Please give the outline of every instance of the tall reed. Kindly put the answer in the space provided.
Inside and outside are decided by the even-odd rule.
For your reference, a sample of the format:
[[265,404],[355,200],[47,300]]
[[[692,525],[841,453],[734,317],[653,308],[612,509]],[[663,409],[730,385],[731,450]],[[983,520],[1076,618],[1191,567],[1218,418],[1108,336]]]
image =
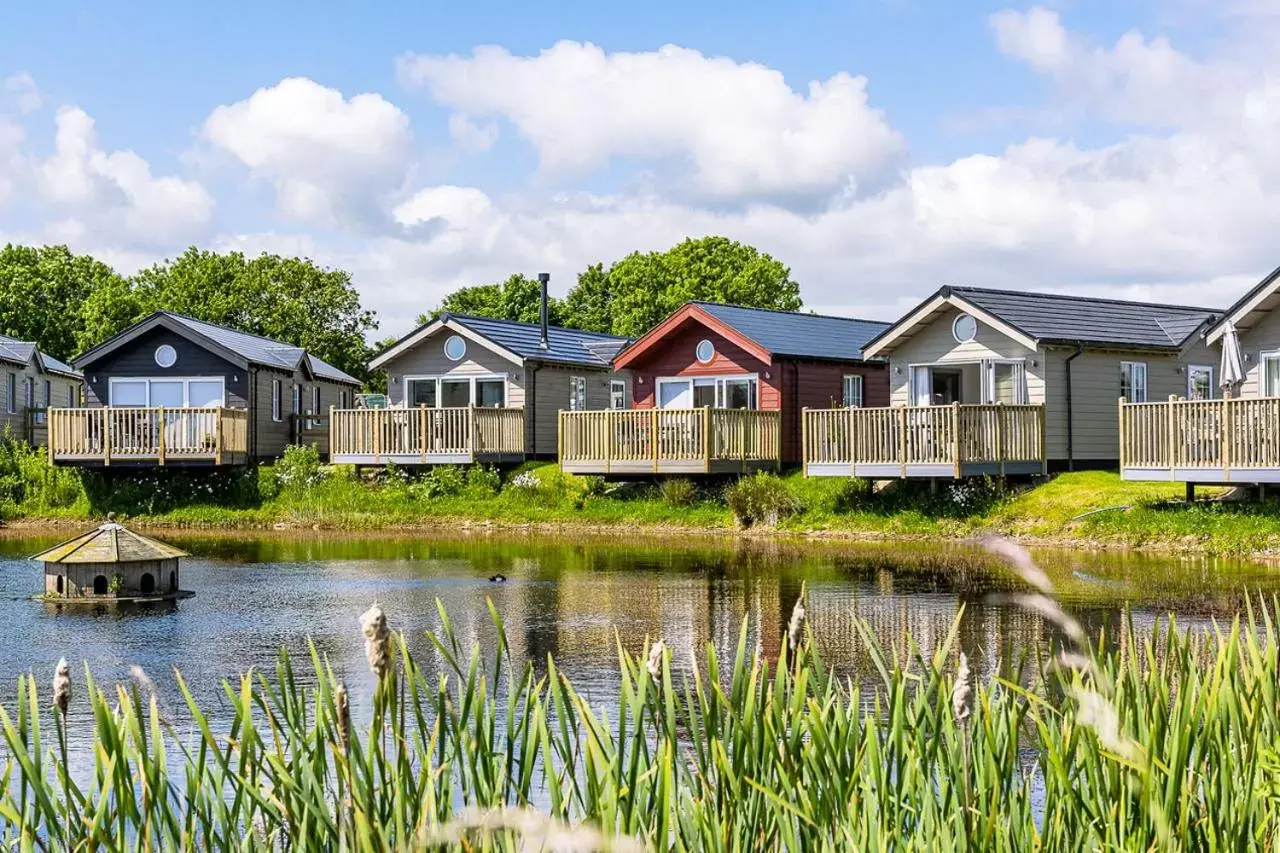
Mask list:
[[775,661],[755,656],[745,621],[731,660],[707,648],[701,666],[682,675],[660,642],[638,657],[618,649],[619,686],[607,714],[580,694],[551,658],[539,667],[510,658],[500,615],[489,605],[499,641],[491,659],[460,643],[443,608],[430,640],[444,664],[443,675],[426,673],[382,622],[369,639],[389,642],[388,659],[369,656],[382,684],[370,719],[352,721],[345,685],[313,647],[305,680],[283,651],[273,673],[248,673],[229,683],[216,721],[183,690],[190,730],[135,687],[102,688],[88,674],[67,696],[92,711],[93,766],[68,768],[66,754],[44,734],[53,703],[41,701],[33,677],[19,678],[16,702],[0,709],[7,759],[0,794],[0,836],[24,849],[443,849],[876,850],[899,848],[1006,850],[1117,849],[1249,849],[1280,844],[1280,701],[1273,602],[1210,634],[1187,635],[1169,623],[1155,639],[1138,639],[1130,625],[1114,645],[1126,653],[1077,654],[1088,666],[1060,667],[1047,660],[1035,673],[984,682],[955,649],[956,627],[934,654],[891,655],[864,625],[859,629],[874,676],[864,685],[832,675],[806,630],[793,651],[785,639]]

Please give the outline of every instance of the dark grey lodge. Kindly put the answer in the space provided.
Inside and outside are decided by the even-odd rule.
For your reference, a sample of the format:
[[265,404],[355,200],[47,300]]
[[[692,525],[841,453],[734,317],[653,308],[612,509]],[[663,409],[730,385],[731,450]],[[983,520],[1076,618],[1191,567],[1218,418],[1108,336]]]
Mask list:
[[351,406],[359,386],[358,380],[298,347],[169,312],[158,312],[75,358],[74,365],[85,374],[85,407],[52,410],[50,414],[50,454],[57,463],[88,465],[235,465],[279,456],[290,443],[316,444],[323,455],[328,453],[327,409]]

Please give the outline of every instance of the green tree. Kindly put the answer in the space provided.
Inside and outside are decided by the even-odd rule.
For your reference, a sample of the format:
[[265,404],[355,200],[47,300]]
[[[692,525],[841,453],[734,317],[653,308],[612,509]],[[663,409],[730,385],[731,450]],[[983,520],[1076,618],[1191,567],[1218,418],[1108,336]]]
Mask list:
[[296,345],[357,377],[364,378],[370,349],[365,336],[378,326],[372,313],[363,309],[348,272],[320,267],[310,260],[263,254],[251,260],[239,252],[217,253],[191,248],[179,257],[144,269],[127,281],[98,289],[85,301],[80,343],[85,348],[101,341],[157,310],[168,310]]
[[36,343],[39,349],[59,359],[68,360],[76,354],[84,321],[81,306],[98,291],[119,289],[125,282],[110,267],[88,256],[72,254],[66,246],[27,247],[9,244],[0,250],[0,333]]
[[724,237],[712,236],[685,240],[665,252],[633,253],[613,264],[606,272],[598,264],[585,271],[566,299],[564,325],[634,337],[644,333],[685,302],[699,300],[783,310],[798,310],[802,304],[797,283],[791,279],[789,268],[766,253]]
[[[449,294],[433,312],[418,316],[419,325],[425,324],[445,313],[462,314],[531,323],[540,323],[540,282],[520,274],[513,274],[504,282],[466,287]],[[548,306],[549,322],[553,325],[562,325],[564,310],[561,301],[550,297]]]

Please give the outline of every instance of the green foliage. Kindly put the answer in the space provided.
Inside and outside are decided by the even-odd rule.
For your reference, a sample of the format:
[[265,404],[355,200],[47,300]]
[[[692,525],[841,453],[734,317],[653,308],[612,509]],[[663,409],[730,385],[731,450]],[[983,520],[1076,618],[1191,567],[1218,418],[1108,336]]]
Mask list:
[[659,492],[664,503],[672,507],[688,507],[695,503],[698,497],[697,487],[689,478],[674,477],[663,479],[659,484]]
[[88,256],[74,255],[64,246],[27,247],[10,244],[0,250],[0,332],[23,340],[35,342],[40,350],[61,360],[70,360],[79,350],[78,342],[83,340],[84,321],[81,306],[100,291],[115,292],[123,280],[107,266]]
[[[201,709],[178,676],[190,725],[180,724],[141,689],[102,690],[87,672],[73,679],[70,715],[58,714],[36,675],[19,676],[15,697],[0,708],[7,785],[0,787],[0,841],[16,849],[89,849],[110,840],[145,839],[157,849],[186,849],[195,830],[208,849],[286,849],[323,839],[332,850],[444,849],[519,850],[556,836],[562,849],[749,850],[1238,850],[1274,847],[1280,821],[1280,704],[1273,700],[1280,673],[1273,603],[1214,633],[1182,633],[1172,626],[1144,638],[1123,622],[1120,654],[1079,654],[1070,670],[1044,662],[990,681],[974,675],[954,645],[958,627],[926,655],[909,636],[878,637],[865,621],[854,621],[868,664],[863,678],[831,672],[804,626],[775,655],[752,654],[754,639],[745,620],[730,657],[710,646],[692,671],[665,649],[617,650],[619,676],[606,712],[552,660],[521,660],[512,653],[499,611],[489,604],[498,646],[491,657],[460,639],[443,607],[428,640],[442,668],[421,666],[398,634],[386,640],[392,664],[365,696],[351,697],[328,658],[313,646],[305,673],[282,651],[274,673],[247,673],[226,684],[222,704]],[[68,735],[91,735],[96,746],[91,771],[69,764]],[[343,658],[364,641],[353,629]]]
[[238,252],[222,253],[203,251],[192,247],[179,257],[149,267],[128,280],[114,278],[88,295],[82,307],[62,305],[62,310],[79,310],[83,320],[77,343],[85,350],[157,310],[169,310],[306,348],[309,352],[357,377],[364,377],[370,351],[365,336],[378,325],[371,313],[361,308],[358,292],[346,271],[321,267],[309,260],[264,254],[251,259]]
[[782,520],[800,511],[803,507],[784,481],[773,473],[761,471],[741,478],[728,486],[724,493],[725,501],[737,522],[744,527],[760,525],[774,527]]
[[[541,287],[538,281],[520,274],[514,274],[505,281],[499,283],[465,287],[448,295],[437,309],[429,315],[425,314],[418,317],[419,324],[424,324],[444,313],[454,313],[531,323],[540,323]],[[549,297],[548,306],[549,322],[553,325],[563,325],[565,319],[560,301]]]
[[431,467],[410,487],[412,493],[416,498],[429,500],[442,497],[451,497],[460,494],[467,486],[467,477],[463,469],[458,466],[447,465]]
[[664,252],[633,253],[613,264],[606,272],[598,264],[584,272],[565,300],[565,321],[568,326],[629,336],[640,336],[687,301],[700,300],[796,311],[802,306],[798,284],[790,278],[790,269],[766,253],[724,237],[710,236],[686,240]]
[[467,469],[466,482],[466,491],[473,497],[491,497],[496,495],[501,491],[502,485],[501,473],[495,468],[476,464]]
[[32,446],[7,431],[0,433],[0,505],[7,515],[15,514],[19,508],[26,512],[57,514],[77,508],[87,509],[87,496],[79,470],[50,465],[47,452]]
[[276,480],[282,490],[300,490],[310,488],[323,479],[322,467],[318,448],[314,445],[291,445],[286,447],[282,456],[273,467]]

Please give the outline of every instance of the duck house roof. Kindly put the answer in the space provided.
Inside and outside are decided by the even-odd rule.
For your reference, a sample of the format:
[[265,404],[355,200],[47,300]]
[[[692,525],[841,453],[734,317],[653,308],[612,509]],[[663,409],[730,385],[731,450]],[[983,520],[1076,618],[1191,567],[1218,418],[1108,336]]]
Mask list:
[[186,552],[167,544],[134,532],[110,519],[97,528],[36,555],[32,559],[47,563],[73,564],[78,563],[128,563],[170,559],[188,556]]

